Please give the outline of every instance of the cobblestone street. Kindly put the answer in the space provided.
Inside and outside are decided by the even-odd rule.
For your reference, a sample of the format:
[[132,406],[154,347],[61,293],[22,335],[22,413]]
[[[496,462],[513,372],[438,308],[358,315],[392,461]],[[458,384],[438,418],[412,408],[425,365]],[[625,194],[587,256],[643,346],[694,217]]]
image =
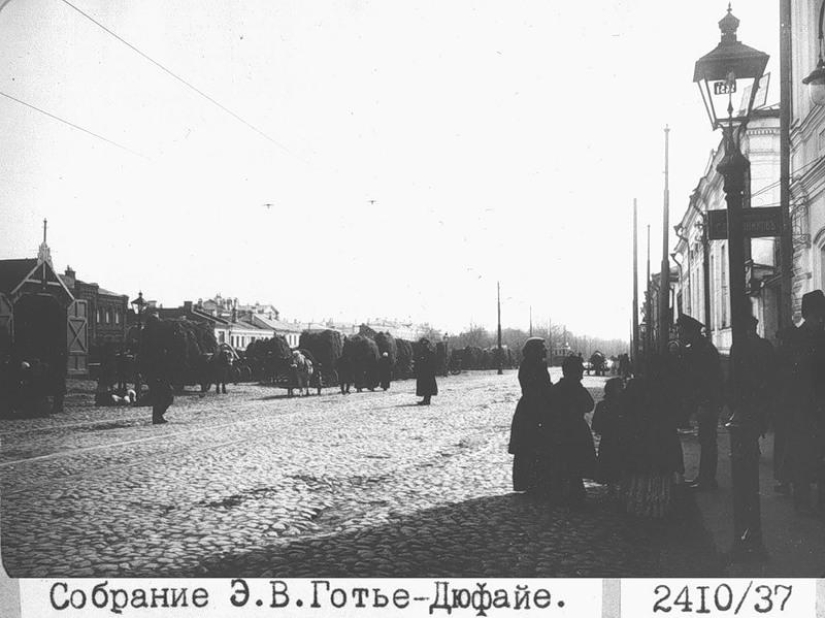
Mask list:
[[[515,371],[500,377],[493,372],[473,372],[439,380],[440,393],[431,407],[415,406],[414,381],[394,383],[390,391],[342,396],[330,388],[323,396],[287,398],[283,390],[248,384],[232,386],[228,395],[190,393],[177,397],[164,426],[150,425],[150,408],[94,408],[89,392],[70,392],[65,415],[2,422],[0,455],[2,558],[7,572],[14,577],[77,576],[370,576],[374,577],[481,576],[652,576],[660,572],[669,531],[622,516],[601,486],[588,487],[589,503],[583,511],[549,506],[511,492],[511,457],[506,450],[510,421],[519,393]],[[679,572],[684,575],[709,574],[702,554]],[[594,397],[600,396],[604,378],[584,378]],[[701,532],[696,538],[680,533],[682,543],[702,546]]]

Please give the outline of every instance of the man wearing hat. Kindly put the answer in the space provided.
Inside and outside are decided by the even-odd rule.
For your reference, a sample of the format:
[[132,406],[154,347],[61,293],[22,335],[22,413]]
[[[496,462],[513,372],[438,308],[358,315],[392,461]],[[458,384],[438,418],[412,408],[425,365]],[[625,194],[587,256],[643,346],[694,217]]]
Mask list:
[[784,413],[788,431],[784,461],[785,467],[792,484],[794,504],[798,513],[813,514],[814,510],[811,500],[811,484],[817,484],[817,505],[820,512],[825,511],[825,476],[823,472],[825,425],[823,414],[825,407],[825,309],[825,296],[821,290],[816,290],[803,295],[801,308],[803,323],[798,327],[792,327],[781,333],[780,360],[780,375],[782,382],[779,415]]
[[702,335],[703,324],[690,316],[681,313],[677,321],[678,332],[681,349],[681,362],[683,374],[684,394],[689,412],[695,411],[698,424],[698,438],[700,446],[700,460],[698,476],[694,480],[686,482],[693,488],[700,490],[714,489],[718,487],[716,476],[718,458],[717,437],[718,420],[723,402],[723,377],[719,354],[715,346]]

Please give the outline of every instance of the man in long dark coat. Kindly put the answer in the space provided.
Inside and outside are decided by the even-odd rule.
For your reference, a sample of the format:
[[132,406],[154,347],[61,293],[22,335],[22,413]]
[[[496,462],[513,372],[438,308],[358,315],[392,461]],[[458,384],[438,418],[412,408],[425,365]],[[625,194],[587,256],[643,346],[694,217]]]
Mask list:
[[389,356],[388,352],[383,352],[378,361],[378,375],[381,388],[385,391],[389,389],[392,381],[392,375],[393,371],[392,362]]
[[811,484],[817,484],[818,509],[825,512],[825,476],[823,468],[825,433],[825,419],[822,414],[825,409],[825,326],[825,296],[820,289],[803,295],[802,308],[803,323],[798,327],[784,332],[780,351],[781,375],[785,381],[782,390],[784,402],[788,413],[789,429],[786,458],[792,484],[794,504],[797,511],[804,514],[814,513],[811,501]]
[[173,366],[172,348],[173,340],[171,329],[155,313],[147,317],[145,326],[140,338],[139,367],[149,386],[149,394],[153,408],[152,424],[163,424],[167,422],[164,415],[174,399],[171,381]]
[[696,413],[698,425],[698,438],[700,446],[700,459],[698,478],[687,483],[694,489],[715,489],[718,485],[716,478],[718,459],[717,434],[718,423],[723,401],[723,376],[719,354],[715,346],[702,335],[703,324],[689,316],[682,314],[677,321],[681,353],[681,364],[683,379],[684,396],[689,410]]
[[422,338],[419,342],[419,350],[414,362],[414,367],[416,378],[416,395],[423,398],[417,405],[431,405],[431,397],[438,394],[436,378],[436,368],[435,355],[429,342],[426,338]]

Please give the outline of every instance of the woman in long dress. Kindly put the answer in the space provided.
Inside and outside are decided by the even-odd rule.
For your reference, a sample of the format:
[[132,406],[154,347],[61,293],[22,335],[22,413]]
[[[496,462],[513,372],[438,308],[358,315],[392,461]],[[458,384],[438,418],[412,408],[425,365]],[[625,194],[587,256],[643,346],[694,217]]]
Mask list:
[[522,392],[513,417],[508,452],[514,455],[513,466],[513,490],[535,492],[545,489],[548,472],[546,434],[550,405],[552,386],[546,363],[546,350],[543,339],[535,337],[526,342],[522,351],[523,359],[519,368],[518,377]]
[[653,363],[649,378],[641,377],[632,379],[628,384],[625,394],[625,421],[622,460],[622,480],[621,484],[622,500],[627,512],[636,515],[660,519],[670,513],[672,506],[672,492],[678,475],[684,471],[682,453],[677,427],[678,410],[668,387],[665,358],[659,363]]

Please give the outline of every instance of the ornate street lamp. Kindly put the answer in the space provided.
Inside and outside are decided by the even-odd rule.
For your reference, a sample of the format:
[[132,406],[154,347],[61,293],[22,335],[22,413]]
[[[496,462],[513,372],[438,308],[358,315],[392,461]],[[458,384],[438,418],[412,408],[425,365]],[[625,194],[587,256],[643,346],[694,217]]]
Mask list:
[[818,43],[819,57],[816,68],[806,77],[802,80],[803,84],[811,86],[810,95],[813,103],[820,106],[825,105],[825,43],[823,35],[823,18],[825,15],[825,2],[823,2],[820,8],[819,16],[818,39]]
[[733,15],[729,4],[727,15],[718,23],[723,36],[717,47],[696,62],[693,80],[699,87],[712,127],[722,129],[725,154],[716,170],[724,177],[727,211],[732,344],[731,351],[731,377],[734,388],[736,409],[727,425],[730,433],[734,516],[734,537],[731,559],[757,558],[765,555],[762,541],[759,491],[758,448],[759,426],[753,412],[741,406],[742,381],[741,360],[746,344],[746,318],[750,310],[745,281],[745,241],[742,217],[744,198],[749,192],[749,162],[740,151],[739,140],[750,115],[769,56],[738,41],[736,36],[739,20]]
[[138,330],[140,330],[142,326],[142,315],[145,308],[147,304],[142,295],[142,291],[140,291],[138,297],[131,301],[132,308],[137,317]]

